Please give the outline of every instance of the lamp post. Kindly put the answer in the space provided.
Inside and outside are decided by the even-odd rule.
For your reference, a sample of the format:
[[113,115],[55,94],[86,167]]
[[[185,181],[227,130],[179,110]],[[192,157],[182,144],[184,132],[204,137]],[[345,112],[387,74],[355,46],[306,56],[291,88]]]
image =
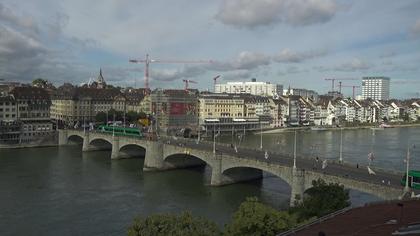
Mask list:
[[260,149],[263,149],[263,139],[262,128],[262,124],[260,120]]
[[408,144],[407,148],[406,165],[406,178],[405,183],[404,192],[407,193],[411,190],[410,189],[408,182],[409,182],[409,174],[408,176],[409,170],[409,165],[410,153],[410,149]]
[[113,126],[112,124],[113,130],[111,131],[113,131],[112,135],[114,138],[115,134],[115,113],[114,111],[113,118]]
[[83,112],[83,127],[84,135],[86,133],[85,122],[85,115]]
[[215,127],[215,123],[213,123],[213,154],[217,153],[216,152],[215,144],[216,138]]
[[293,169],[296,169],[296,146],[297,136],[297,132],[295,129],[294,136],[294,154],[293,165]]
[[339,162],[342,163],[343,161],[342,155],[343,143],[343,128],[341,128],[340,135],[340,147]]

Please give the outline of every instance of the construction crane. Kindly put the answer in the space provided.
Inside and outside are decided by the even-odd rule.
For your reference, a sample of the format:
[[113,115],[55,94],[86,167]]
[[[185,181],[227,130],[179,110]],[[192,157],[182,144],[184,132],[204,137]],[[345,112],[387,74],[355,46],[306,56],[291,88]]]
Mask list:
[[214,89],[213,92],[216,92],[216,87],[217,79],[220,78],[220,75],[219,75],[215,77],[214,76],[213,81],[214,82],[213,89]]
[[183,81],[185,84],[185,91],[188,91],[189,87],[189,83],[198,83],[192,80],[190,80],[184,79]]
[[[332,83],[332,87],[331,85],[332,90],[330,91],[334,92],[334,85],[335,81],[351,80],[358,80],[360,79],[352,78],[325,78],[324,80],[333,82]],[[341,92],[341,87],[340,89],[340,94]],[[341,85],[341,83],[338,84]]]
[[340,82],[340,94],[341,92],[341,87],[351,87],[352,89],[352,97],[354,101],[355,98],[355,90],[356,88],[360,88],[360,86],[350,85],[342,85]]
[[217,76],[213,78],[214,84],[214,92],[216,92],[216,88],[217,78],[218,80],[221,76],[222,75],[217,75]]
[[150,59],[149,54],[146,54],[146,58],[144,59],[129,59],[129,62],[132,63],[138,63],[136,64],[144,63],[145,65],[144,77],[145,81],[145,87],[148,92],[149,90],[149,71],[150,63],[180,63],[184,64],[199,63],[211,63],[214,61],[210,60],[164,60]]

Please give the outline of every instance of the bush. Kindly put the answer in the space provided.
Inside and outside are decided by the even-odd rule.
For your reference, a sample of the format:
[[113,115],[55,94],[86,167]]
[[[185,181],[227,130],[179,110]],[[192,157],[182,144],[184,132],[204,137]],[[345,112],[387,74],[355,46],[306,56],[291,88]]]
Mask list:
[[298,220],[306,220],[313,217],[320,217],[341,209],[346,207],[350,205],[349,196],[349,191],[343,188],[344,186],[334,183],[327,184],[321,179],[312,182],[313,187],[306,190],[303,199],[302,203],[297,203],[296,207],[292,208],[289,212],[298,214]]
[[188,212],[184,212],[179,215],[171,214],[158,214],[150,216],[146,218],[136,218],[133,223],[128,230],[128,236],[147,236],[151,235],[156,236],[165,236],[169,235],[173,236],[196,235],[205,236],[222,235],[216,224],[210,221],[203,218],[198,217],[194,217]]
[[258,201],[258,199],[254,197],[255,198],[247,198],[246,201],[241,204],[239,208],[234,214],[231,222],[225,226],[225,231],[224,235],[236,235],[241,236],[245,235],[266,236],[275,235],[283,231],[290,229],[296,225],[296,218],[287,212],[282,211],[278,211],[270,207],[265,205]]

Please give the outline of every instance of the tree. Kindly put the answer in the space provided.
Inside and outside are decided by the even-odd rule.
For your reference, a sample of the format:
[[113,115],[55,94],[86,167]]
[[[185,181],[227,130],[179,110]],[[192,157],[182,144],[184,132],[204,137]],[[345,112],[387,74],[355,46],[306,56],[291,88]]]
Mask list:
[[128,230],[128,236],[146,236],[150,235],[159,236],[173,235],[174,236],[195,235],[210,236],[217,235],[221,235],[221,231],[217,228],[216,224],[203,218],[198,217],[194,217],[188,212],[184,212],[179,215],[169,214],[158,214],[150,216],[146,218],[136,218],[133,223]]
[[127,121],[131,123],[137,122],[140,117],[140,114],[134,111],[129,111],[126,113]]
[[107,121],[107,114],[104,112],[98,112],[95,117],[95,121],[98,123],[106,123]]
[[114,114],[115,116],[115,121],[122,121],[123,119],[123,112],[121,111],[116,111],[115,109],[111,108],[108,112],[108,119],[109,121],[113,121],[114,119]]
[[290,215],[288,212],[282,211],[278,211],[270,207],[265,205],[258,201],[258,199],[254,197],[255,198],[247,198],[246,201],[241,204],[238,210],[234,214],[232,220],[225,228],[225,235],[262,235],[266,236],[275,235],[283,231],[290,229],[296,225],[296,219],[294,215]]
[[290,213],[297,213],[299,221],[308,219],[312,217],[320,217],[346,207],[350,205],[349,196],[349,190],[345,189],[344,190],[344,186],[334,183],[326,184],[324,180],[320,179],[312,181],[312,187],[305,191],[302,202],[297,204],[297,207],[291,208]]
[[42,88],[54,88],[54,86],[47,80],[40,78],[38,78],[32,81],[32,86]]

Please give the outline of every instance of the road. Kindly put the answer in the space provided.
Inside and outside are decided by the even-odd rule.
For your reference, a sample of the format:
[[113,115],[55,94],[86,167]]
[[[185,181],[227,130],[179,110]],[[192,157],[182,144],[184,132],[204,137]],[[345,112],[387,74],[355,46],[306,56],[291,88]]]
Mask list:
[[[316,159],[297,156],[296,163],[297,168],[335,176],[340,176],[360,181],[382,185],[387,185],[394,188],[402,189],[400,182],[403,174],[400,173],[378,169],[374,167],[370,167],[376,174],[369,174],[367,167],[348,163],[341,164],[337,162],[327,161],[327,165],[323,170],[322,165],[322,157],[317,161]],[[234,148],[229,145],[219,143],[216,146],[216,155],[223,157],[224,154],[241,158],[251,159],[269,163],[293,167],[293,158],[290,154],[267,152],[268,156],[266,159],[266,151],[241,147]],[[173,145],[183,146],[187,149],[189,148],[209,151],[213,151],[213,144],[209,142],[201,142],[197,143],[197,140],[179,138],[175,139],[170,137],[162,137],[161,139],[165,142],[169,142]]]

